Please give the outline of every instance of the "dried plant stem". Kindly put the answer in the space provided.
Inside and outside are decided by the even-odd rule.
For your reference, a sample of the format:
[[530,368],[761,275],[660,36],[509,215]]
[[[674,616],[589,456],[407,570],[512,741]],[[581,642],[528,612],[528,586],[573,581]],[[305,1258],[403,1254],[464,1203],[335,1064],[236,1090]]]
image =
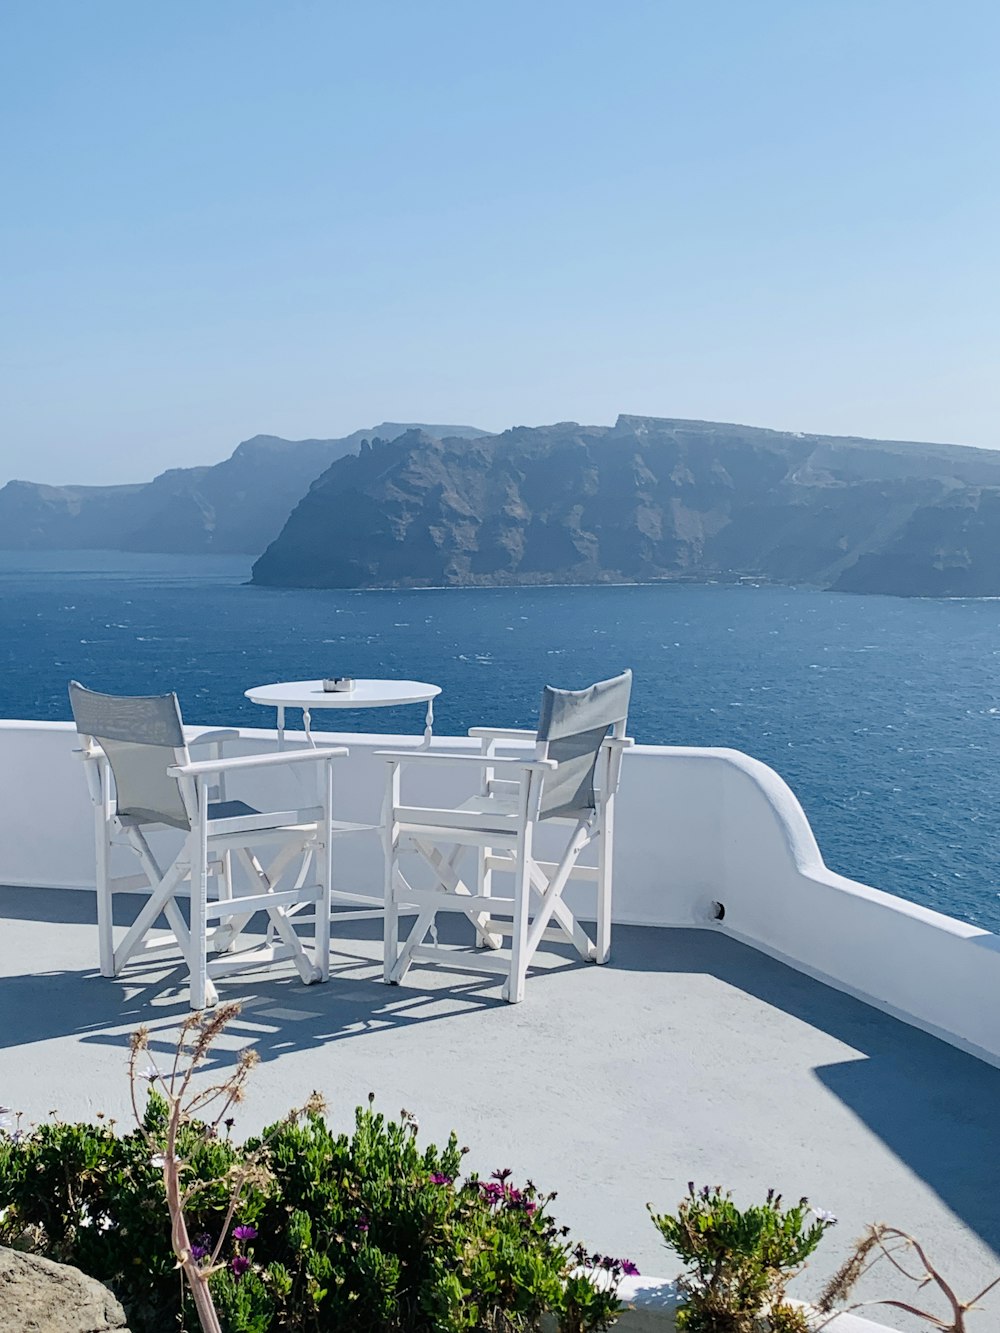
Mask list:
[[[150,1054],[151,1069],[143,1076],[136,1069],[139,1052],[149,1052],[149,1032],[142,1027],[132,1037],[129,1067],[130,1089],[133,1111],[155,1161],[160,1159],[171,1226],[171,1244],[179,1267],[192,1295],[203,1333],[222,1333],[209,1284],[212,1274],[226,1266],[219,1260],[246,1186],[252,1182],[260,1184],[268,1178],[262,1162],[274,1132],[308,1113],[324,1113],[325,1105],[319,1094],[314,1092],[303,1108],[294,1109],[262,1138],[256,1150],[217,1180],[197,1180],[184,1186],[184,1162],[178,1152],[182,1128],[197,1117],[208,1136],[215,1136],[230,1110],[243,1099],[246,1082],[258,1059],[254,1051],[244,1050],[230,1076],[197,1092],[191,1084],[195,1074],[226,1025],[240,1013],[239,1005],[231,1004],[218,1007],[210,1017],[192,1013],[181,1026],[169,1072],[164,1078]],[[205,1190],[220,1184],[229,1186],[229,1203],[214,1247],[208,1256],[201,1247],[197,1258],[193,1252],[185,1212],[192,1199]],[[142,1076],[157,1084],[168,1108],[166,1137],[162,1147],[146,1129],[135,1087]],[[221,1107],[212,1118],[205,1119],[204,1111],[221,1103]]]
[[173,1250],[189,1286],[203,1333],[223,1333],[208,1285],[208,1274],[193,1258],[181,1196],[180,1177],[180,1165],[176,1153],[176,1142],[180,1119],[181,1104],[178,1098],[171,1107],[164,1165],[164,1178],[171,1221],[171,1238]]
[[[240,1011],[238,1004],[222,1005],[207,1020],[200,1014],[191,1014],[181,1026],[168,1077],[164,1078],[153,1063],[152,1078],[158,1082],[169,1109],[166,1139],[162,1156],[162,1171],[171,1226],[171,1246],[189,1288],[203,1333],[223,1333],[209,1286],[210,1275],[218,1269],[218,1258],[251,1168],[247,1167],[236,1176],[224,1225],[209,1263],[204,1264],[193,1255],[184,1209],[193,1192],[182,1188],[183,1161],[178,1154],[178,1142],[181,1126],[190,1121],[194,1113],[222,1098],[223,1110],[210,1126],[214,1131],[229,1108],[241,1099],[246,1079],[256,1060],[250,1052],[244,1053],[231,1077],[198,1093],[191,1093],[192,1079],[217,1037]],[[145,1123],[138,1107],[136,1062],[140,1051],[148,1051],[148,1032],[143,1027],[133,1035],[129,1063],[130,1091],[133,1111],[140,1128]],[[157,1147],[147,1132],[150,1148]]]
[[[853,1253],[829,1282],[820,1299],[819,1310],[835,1318],[835,1307],[847,1299],[859,1280],[879,1262],[885,1260],[899,1273],[919,1289],[931,1286],[938,1290],[949,1307],[948,1314],[939,1315],[907,1301],[896,1298],[874,1299],[855,1303],[845,1308],[852,1311],[872,1306],[884,1306],[901,1310],[925,1321],[932,1328],[944,1333],[969,1333],[966,1316],[977,1309],[982,1299],[1000,1284],[1000,1275],[969,1300],[962,1301],[949,1283],[931,1262],[921,1244],[912,1236],[898,1228],[877,1224],[871,1227],[857,1244]],[[900,1254],[914,1254],[924,1271],[912,1272],[901,1262]]]

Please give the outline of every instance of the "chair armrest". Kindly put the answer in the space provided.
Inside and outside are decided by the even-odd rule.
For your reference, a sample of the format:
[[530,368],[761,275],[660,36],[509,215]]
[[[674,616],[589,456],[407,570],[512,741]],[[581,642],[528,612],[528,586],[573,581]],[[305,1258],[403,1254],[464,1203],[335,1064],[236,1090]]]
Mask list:
[[381,757],[388,762],[395,763],[410,761],[448,763],[457,763],[485,768],[508,767],[521,770],[548,771],[555,770],[558,766],[556,761],[548,759],[531,759],[512,756],[487,756],[472,753],[438,752],[427,750],[375,751],[376,757]]
[[225,759],[198,761],[169,767],[166,772],[172,777],[195,777],[212,774],[260,768],[298,764],[348,756],[349,750],[341,745],[296,751],[269,752]]
[[239,739],[240,734],[238,729],[227,728],[229,729],[214,729],[202,732],[187,741],[189,748],[206,744],[219,743],[229,740]]
[[602,745],[622,750],[634,746],[635,742],[633,738],[629,737],[620,737],[607,736]]
[[468,730],[468,736],[477,738],[505,740],[525,740],[533,742],[537,740],[537,732],[529,729],[507,728],[473,727]]

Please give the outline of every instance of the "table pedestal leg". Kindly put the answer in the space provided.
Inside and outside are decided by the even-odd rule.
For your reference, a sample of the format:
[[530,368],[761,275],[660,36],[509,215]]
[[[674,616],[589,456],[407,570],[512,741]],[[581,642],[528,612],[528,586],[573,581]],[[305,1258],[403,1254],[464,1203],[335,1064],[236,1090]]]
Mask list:
[[306,738],[309,745],[315,749],[315,743],[311,734],[311,711],[307,708],[303,708],[303,721]]
[[277,705],[277,732],[278,750],[283,751],[285,747],[285,710],[284,705]]
[[433,716],[433,700],[428,700],[425,721],[423,744],[426,748],[430,746],[432,738]]

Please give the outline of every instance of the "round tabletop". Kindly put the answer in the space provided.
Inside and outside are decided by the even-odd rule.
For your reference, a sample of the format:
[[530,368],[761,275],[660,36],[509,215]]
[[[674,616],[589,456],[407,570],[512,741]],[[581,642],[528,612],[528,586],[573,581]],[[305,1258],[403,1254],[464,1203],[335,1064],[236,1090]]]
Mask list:
[[388,707],[429,702],[441,693],[441,686],[411,680],[356,679],[352,691],[324,692],[322,680],[277,683],[255,687],[245,691],[245,697],[258,704],[274,707],[290,707],[310,710],[323,707],[347,709],[358,708]]

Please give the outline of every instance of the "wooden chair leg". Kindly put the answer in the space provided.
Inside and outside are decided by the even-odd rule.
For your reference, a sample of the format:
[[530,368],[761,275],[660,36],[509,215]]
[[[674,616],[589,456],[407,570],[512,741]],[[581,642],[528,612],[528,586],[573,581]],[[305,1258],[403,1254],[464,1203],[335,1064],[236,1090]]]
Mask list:
[[105,816],[104,801],[98,808],[95,823],[96,855],[96,901],[98,925],[99,956],[100,972],[103,977],[115,976],[113,917],[113,895],[110,885],[110,840],[108,834],[108,820]]
[[[222,853],[221,872],[218,877],[219,883],[219,898],[229,901],[233,900],[233,859],[231,849],[227,849]],[[212,950],[217,953],[224,953],[232,950],[235,942],[235,935],[231,926],[231,919],[223,918],[214,929],[212,937]]]
[[116,976],[115,966],[113,925],[113,896],[110,886],[111,831],[113,815],[113,807],[110,788],[110,768],[106,760],[99,762],[88,760],[85,766],[87,784],[93,807],[96,860],[95,880],[100,972],[103,977]]
[[333,808],[333,773],[332,764],[328,763],[323,766],[323,819],[322,844],[317,849],[322,895],[316,906],[315,919],[315,944],[314,961],[319,973],[319,980],[324,983],[329,979],[330,963],[330,943],[333,879],[333,841],[332,830]]
[[190,934],[191,940],[190,975],[190,1002],[192,1010],[202,1010],[209,1006],[209,982],[207,968],[207,952],[208,948],[206,915],[208,875],[208,860],[206,826],[204,815],[205,792],[203,779],[198,779],[198,804],[199,818],[188,837],[190,856]]
[[383,978],[386,983],[393,984],[400,950],[399,933],[399,913],[396,881],[399,834],[394,814],[400,800],[400,773],[398,765],[392,765],[388,778],[383,815],[384,900],[383,947]]
[[510,972],[503,988],[503,998],[510,1003],[518,1003],[523,1000],[527,967],[527,947],[530,907],[532,839],[530,824],[520,830],[517,852],[517,864],[514,876],[514,900]]
[[399,984],[405,977],[412,962],[413,951],[420,946],[434,923],[435,915],[433,909],[425,909],[419,913],[408,937],[399,951],[395,962],[387,979],[393,984]]
[[600,813],[600,832],[598,840],[598,876],[596,946],[594,961],[599,964],[605,964],[610,958],[612,923],[612,873],[613,851],[614,797],[613,792],[604,799]]

